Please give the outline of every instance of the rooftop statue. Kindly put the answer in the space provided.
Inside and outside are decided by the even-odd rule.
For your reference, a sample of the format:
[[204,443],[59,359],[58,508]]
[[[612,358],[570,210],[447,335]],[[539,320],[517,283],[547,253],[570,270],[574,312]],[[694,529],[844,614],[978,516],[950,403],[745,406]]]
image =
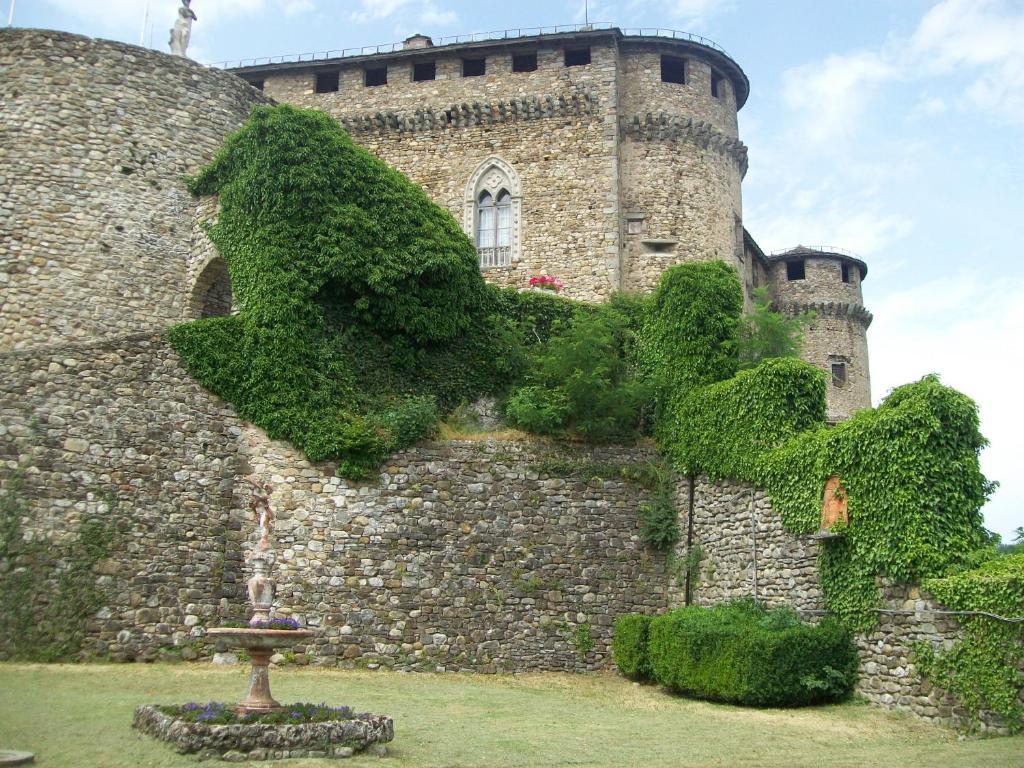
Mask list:
[[191,0],[182,0],[182,6],[178,8],[178,16],[170,32],[169,44],[172,55],[185,57],[190,38],[192,23],[197,17],[190,7]]

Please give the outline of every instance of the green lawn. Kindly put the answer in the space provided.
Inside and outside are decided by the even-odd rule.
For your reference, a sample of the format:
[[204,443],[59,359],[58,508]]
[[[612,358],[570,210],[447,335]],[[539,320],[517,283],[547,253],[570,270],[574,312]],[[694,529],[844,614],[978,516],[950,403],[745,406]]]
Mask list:
[[[394,716],[396,737],[387,758],[364,756],[344,761],[292,760],[261,763],[298,768],[309,766],[487,766],[738,766],[836,768],[843,766],[1011,768],[1024,765],[1024,736],[958,741],[955,733],[858,703],[798,710],[752,710],[674,698],[653,687],[635,685],[615,675],[538,674],[515,676],[443,675],[283,668],[273,674],[274,693],[280,701],[325,701]],[[197,762],[129,729],[132,712],[137,704],[238,699],[244,691],[246,671],[240,667],[215,668],[208,664],[112,665],[0,665],[0,749],[33,750],[41,767],[195,766]]]

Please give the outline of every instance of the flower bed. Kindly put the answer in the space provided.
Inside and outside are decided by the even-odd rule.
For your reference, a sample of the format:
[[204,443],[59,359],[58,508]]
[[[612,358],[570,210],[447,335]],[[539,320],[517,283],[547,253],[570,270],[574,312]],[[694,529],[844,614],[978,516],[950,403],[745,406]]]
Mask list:
[[332,707],[326,704],[297,703],[285,706],[283,712],[239,714],[230,709],[229,705],[219,702],[199,703],[191,702],[183,705],[158,705],[157,708],[163,713],[189,723],[206,723],[212,725],[223,724],[257,723],[272,724],[289,724],[343,720],[353,720],[356,716],[350,707]]
[[268,620],[258,620],[252,623],[239,621],[225,621],[220,625],[224,628],[240,628],[263,629],[286,630],[299,630],[301,626],[298,621],[292,618],[284,617],[276,617]]

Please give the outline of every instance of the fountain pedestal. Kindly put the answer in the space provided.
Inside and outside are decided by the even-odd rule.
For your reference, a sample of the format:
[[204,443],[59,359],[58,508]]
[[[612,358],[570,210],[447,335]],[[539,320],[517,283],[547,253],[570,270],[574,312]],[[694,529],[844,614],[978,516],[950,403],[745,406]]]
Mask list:
[[314,633],[308,630],[289,630],[250,628],[211,628],[206,632],[212,639],[223,639],[233,647],[242,648],[248,653],[251,661],[251,669],[247,694],[232,710],[240,714],[276,712],[284,710],[272,696],[269,679],[269,668],[270,659],[276,649],[289,647],[302,640],[312,637]]

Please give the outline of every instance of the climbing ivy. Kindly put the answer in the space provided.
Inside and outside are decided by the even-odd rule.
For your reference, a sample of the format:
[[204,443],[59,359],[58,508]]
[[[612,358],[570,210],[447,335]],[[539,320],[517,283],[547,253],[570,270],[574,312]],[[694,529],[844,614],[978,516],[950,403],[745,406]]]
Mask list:
[[994,488],[979,470],[978,455],[986,440],[980,436],[976,404],[966,396],[944,385],[932,374],[915,383],[896,388],[877,409],[866,409],[832,428],[805,432],[761,459],[755,480],[764,484],[786,528],[801,535],[819,530],[822,487],[829,476],[839,475],[847,496],[850,524],[840,540],[825,545],[819,562],[827,607],[857,628],[867,628],[875,622],[870,610],[878,605],[877,576],[885,576],[904,583],[942,574],[986,544],[981,508]]
[[657,403],[656,429],[670,424],[662,416],[675,398],[681,397],[695,388],[731,377],[737,371],[737,331],[742,305],[742,290],[735,270],[720,261],[677,264],[664,272],[651,299],[637,345],[637,366],[653,388]]
[[214,160],[189,182],[193,194],[219,195],[220,213],[207,232],[228,266],[239,315],[199,321],[171,329],[170,339],[192,373],[208,388],[232,402],[241,415],[266,430],[270,437],[287,439],[304,450],[311,460],[337,459],[339,472],[356,479],[373,470],[386,454],[431,433],[439,411],[485,392],[500,391],[523,363],[512,322],[496,313],[500,298],[481,279],[474,247],[449,214],[431,202],[420,188],[352,142],[336,122],[323,113],[282,106],[255,108],[248,122],[228,138]]
[[[915,661],[922,673],[937,685],[952,693],[972,716],[976,726],[984,709],[996,712],[1012,731],[1020,730],[1024,724],[1024,708],[1020,703],[1024,687],[1024,622],[1004,622],[990,616],[959,616],[965,637],[949,650],[940,651],[927,644],[918,644]],[[1024,553],[1013,553],[995,558],[974,569],[950,576],[925,580],[922,586],[945,606],[954,610],[985,612],[1008,618],[1024,618]]]
[[0,500],[0,617],[0,649],[11,659],[48,662],[72,659],[80,652],[87,624],[109,599],[97,582],[96,565],[116,548],[119,538],[118,519],[114,497],[99,494],[98,510],[83,521],[75,538],[69,543],[54,545],[47,541],[24,538],[21,522],[29,513],[24,471],[19,469],[7,478]]
[[662,449],[680,471],[686,474],[702,473],[712,478],[730,477],[755,480],[758,473],[758,463],[767,451],[778,446],[796,434],[824,425],[826,395],[824,374],[819,369],[794,358],[767,359],[756,368],[739,372],[732,378],[688,391],[670,400],[663,412],[659,431]]

